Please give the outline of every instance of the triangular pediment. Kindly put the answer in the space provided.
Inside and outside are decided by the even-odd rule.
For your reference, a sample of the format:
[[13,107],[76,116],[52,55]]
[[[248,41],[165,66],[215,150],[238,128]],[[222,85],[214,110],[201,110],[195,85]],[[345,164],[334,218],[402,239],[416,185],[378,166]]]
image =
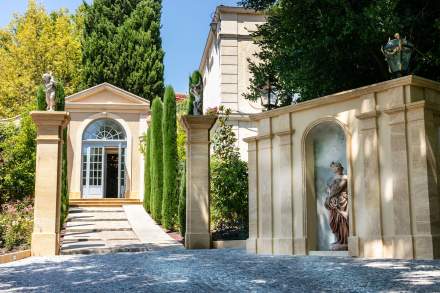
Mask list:
[[74,104],[86,104],[109,105],[125,105],[129,104],[134,105],[142,105],[149,106],[149,101],[146,100],[138,96],[119,88],[108,83],[104,83],[99,85],[98,85],[67,97],[66,98],[66,103],[71,105]]

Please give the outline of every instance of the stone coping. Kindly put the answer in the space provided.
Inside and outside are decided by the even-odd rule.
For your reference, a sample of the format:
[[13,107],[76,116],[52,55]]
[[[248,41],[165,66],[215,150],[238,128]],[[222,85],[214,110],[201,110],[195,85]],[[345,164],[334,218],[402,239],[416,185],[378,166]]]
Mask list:
[[212,248],[217,249],[236,248],[246,248],[246,240],[220,240],[218,241],[212,241]]
[[258,121],[266,118],[278,116],[284,114],[302,111],[313,108],[341,102],[377,92],[388,90],[399,86],[410,85],[422,87],[440,91],[440,83],[432,80],[413,75],[403,77],[361,87],[329,95],[292,105],[265,112],[250,115],[250,119],[253,121]]
[[22,250],[24,251],[20,251],[4,254],[5,255],[0,255],[0,264],[3,264],[19,260],[30,257],[31,255],[31,250]]
[[218,115],[185,115],[183,116],[182,116],[180,121],[181,123],[187,130],[192,129],[206,129],[210,130],[215,123],[217,119]]

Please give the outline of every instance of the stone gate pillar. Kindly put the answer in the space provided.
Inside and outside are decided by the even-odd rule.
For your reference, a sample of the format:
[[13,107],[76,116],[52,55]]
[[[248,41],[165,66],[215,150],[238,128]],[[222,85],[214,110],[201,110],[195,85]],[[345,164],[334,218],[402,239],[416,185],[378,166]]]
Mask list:
[[62,142],[62,131],[70,119],[68,112],[56,112],[36,111],[31,113],[31,117],[37,126],[37,144],[36,161],[35,184],[34,223],[32,238],[31,251],[33,256],[50,256],[59,254],[60,243],[60,208],[61,172]]
[[216,116],[183,116],[181,121],[185,128],[187,133],[186,148],[186,219],[185,247],[188,249],[209,249],[211,246],[210,222],[209,203],[209,197],[210,183],[209,179],[210,163],[210,137],[209,133],[217,118]]

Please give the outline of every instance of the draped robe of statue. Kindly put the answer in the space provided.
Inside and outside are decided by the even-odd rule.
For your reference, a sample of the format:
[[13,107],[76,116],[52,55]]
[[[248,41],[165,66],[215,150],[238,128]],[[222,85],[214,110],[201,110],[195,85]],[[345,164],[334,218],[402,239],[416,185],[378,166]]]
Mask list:
[[332,168],[335,173],[334,177],[327,189],[328,195],[325,202],[325,206],[329,211],[329,219],[330,227],[336,238],[336,242],[332,244],[332,249],[335,250],[344,249],[347,244],[349,231],[348,214],[348,209],[347,176],[342,174],[343,167],[339,165],[334,166],[332,163]]

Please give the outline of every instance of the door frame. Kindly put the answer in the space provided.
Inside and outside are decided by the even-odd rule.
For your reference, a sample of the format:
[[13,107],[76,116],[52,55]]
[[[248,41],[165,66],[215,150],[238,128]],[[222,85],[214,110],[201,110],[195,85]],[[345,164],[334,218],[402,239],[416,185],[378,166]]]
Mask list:
[[[104,199],[105,197],[107,163],[106,162],[106,148],[118,149],[118,193],[117,198],[124,198],[126,179],[126,170],[122,171],[122,167],[126,168],[126,161],[123,165],[121,161],[126,159],[126,155],[123,156],[122,153],[126,154],[127,148],[127,141],[116,141],[89,140],[83,142],[82,150],[81,173],[81,198],[86,199]],[[91,154],[90,149],[95,148],[101,149],[101,162],[100,183],[101,181],[100,192],[90,194],[90,174]],[[83,184],[84,180],[83,176],[84,160],[84,151],[86,155],[86,177],[85,179],[86,185]],[[122,174],[124,174],[124,185],[121,185],[122,178]]]

